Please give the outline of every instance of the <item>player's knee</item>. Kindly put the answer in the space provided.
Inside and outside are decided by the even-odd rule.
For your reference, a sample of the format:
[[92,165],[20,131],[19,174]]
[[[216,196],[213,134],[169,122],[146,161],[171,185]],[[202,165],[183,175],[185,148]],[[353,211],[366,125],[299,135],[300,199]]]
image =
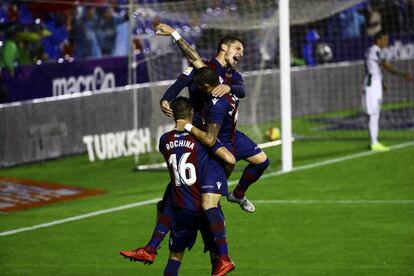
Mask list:
[[207,193],[203,193],[205,194],[202,194],[202,201],[201,203],[203,210],[207,210],[209,209],[218,207],[218,206],[221,196],[220,194]]
[[267,169],[270,163],[269,158],[268,160],[267,155],[265,160],[266,161],[264,161],[261,163],[257,165],[260,170],[263,171]]
[[260,153],[260,157],[264,160],[268,159],[268,158],[267,154],[263,151]]
[[255,165],[262,164],[260,163],[266,162],[266,161],[268,158],[265,152],[261,151],[261,152],[251,157],[247,158],[247,160],[250,164]]

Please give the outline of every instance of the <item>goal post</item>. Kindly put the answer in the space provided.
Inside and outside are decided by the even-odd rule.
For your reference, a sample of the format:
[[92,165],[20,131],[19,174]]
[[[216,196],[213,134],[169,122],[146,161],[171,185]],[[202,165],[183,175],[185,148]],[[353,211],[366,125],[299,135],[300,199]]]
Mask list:
[[280,48],[279,54],[280,58],[280,84],[281,90],[280,94],[281,100],[281,104],[280,109],[281,109],[282,149],[282,154],[281,158],[282,162],[282,171],[287,172],[291,170],[293,166],[292,147],[292,134],[291,111],[291,99],[290,54],[290,39],[289,0],[279,0],[279,26]]
[[[354,10],[369,9],[372,1],[350,0],[318,0],[302,1],[298,0],[228,1],[213,1],[185,0],[174,2],[147,3],[136,6],[135,14],[139,15],[136,36],[141,40],[149,77],[153,86],[149,89],[158,89],[157,85],[177,78],[187,64],[176,46],[169,38],[154,36],[149,27],[155,15],[163,21],[174,27],[198,52],[205,60],[214,57],[218,41],[227,34],[239,36],[245,43],[245,52],[238,69],[243,75],[247,92],[245,98],[240,100],[238,127],[258,144],[268,143],[275,138],[268,135],[268,129],[280,129],[281,155],[275,159],[280,161],[283,172],[293,169],[292,140],[343,140],[347,139],[368,140],[366,120],[361,103],[361,89],[364,77],[364,52],[374,38],[365,31],[351,38],[343,35],[344,28],[336,24],[336,20],[345,20],[349,15],[356,16]],[[379,135],[385,139],[413,139],[414,135],[410,127],[414,112],[414,85],[389,75],[384,75],[391,92],[384,95],[384,115],[380,124],[386,124]],[[401,27],[398,33],[388,28],[391,42],[388,50],[392,63],[403,72],[414,72],[413,35]],[[138,109],[138,118],[142,115]],[[165,91],[167,86],[160,89]]]

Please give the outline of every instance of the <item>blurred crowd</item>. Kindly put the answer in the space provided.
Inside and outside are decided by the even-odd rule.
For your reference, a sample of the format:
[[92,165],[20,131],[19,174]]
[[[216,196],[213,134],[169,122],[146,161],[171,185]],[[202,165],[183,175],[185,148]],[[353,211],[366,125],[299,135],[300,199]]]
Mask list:
[[109,7],[107,1],[97,0],[89,2],[90,6],[80,5],[73,5],[57,1],[53,3],[6,1],[0,5],[0,41],[2,47],[0,60],[1,64],[12,71],[13,63],[26,64],[41,63],[46,60],[57,60],[78,58],[99,57],[107,55],[116,56],[128,55],[128,38],[128,14],[125,9],[117,8],[117,4]]
[[[105,56],[127,56],[130,48],[128,36],[129,32],[129,15],[128,10],[129,0],[79,0],[71,2],[63,0],[45,1],[37,1],[31,0],[21,1],[7,0],[0,3],[0,67],[6,67],[13,73],[13,64],[40,64],[46,61],[60,61],[90,58],[99,58]],[[141,17],[140,11],[133,14],[135,27],[133,31],[135,49],[142,50],[151,47],[138,39],[138,35],[153,35],[152,26],[152,17],[147,19],[148,15]],[[133,0],[137,5],[149,3],[172,2],[178,2],[169,0]],[[184,30],[193,29],[189,26],[182,26]]]
[[[78,0],[72,2],[63,0],[43,1],[28,0],[24,1],[2,0],[0,6],[0,66],[8,69],[13,75],[13,65],[40,64],[46,61],[55,61],[62,62],[76,59],[95,58],[106,56],[127,56],[130,48],[128,37],[129,33],[128,0]],[[414,34],[414,0],[365,0],[354,6],[335,15],[317,22],[292,27],[292,55],[293,65],[314,65],[320,61],[314,54],[316,44],[324,39],[343,38],[355,38],[363,36],[372,36],[382,30],[389,33],[399,33]],[[134,13],[134,37],[153,35],[151,27],[151,20],[143,17],[138,13]],[[199,22],[189,22],[195,20],[183,18],[181,22],[166,22],[189,32],[196,30],[196,39],[201,37]],[[259,52],[272,64],[277,63],[277,48],[274,41],[266,40],[273,45],[260,46]],[[158,46],[137,38],[133,40],[136,49],[145,51]],[[218,8],[223,3],[230,5],[230,9],[236,6],[237,0],[218,0],[214,2]],[[165,2],[179,2],[176,0],[134,0],[136,4]],[[215,10],[211,13],[207,11],[206,15],[213,17]],[[218,17],[223,15],[217,12]]]
[[329,41],[340,39],[353,39],[367,37],[372,37],[376,34],[382,31],[389,34],[406,35],[414,35],[414,0],[365,0],[350,8],[325,19],[300,26],[295,26],[291,29],[293,46],[292,51],[295,57],[301,56],[307,65],[315,65],[319,63],[329,62],[332,57],[332,53],[327,53],[326,48],[329,52],[327,45],[323,44],[323,41]]

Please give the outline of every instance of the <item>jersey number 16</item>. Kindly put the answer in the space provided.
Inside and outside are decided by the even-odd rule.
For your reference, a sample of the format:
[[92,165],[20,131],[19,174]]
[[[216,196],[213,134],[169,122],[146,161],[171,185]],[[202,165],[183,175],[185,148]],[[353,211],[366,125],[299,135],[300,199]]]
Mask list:
[[177,162],[177,158],[176,154],[171,154],[168,161],[172,168],[175,180],[175,184],[176,186],[180,186],[181,184],[189,186],[193,185],[196,181],[197,179],[195,165],[189,162],[187,163],[188,156],[192,153],[188,152],[182,155],[178,163]]

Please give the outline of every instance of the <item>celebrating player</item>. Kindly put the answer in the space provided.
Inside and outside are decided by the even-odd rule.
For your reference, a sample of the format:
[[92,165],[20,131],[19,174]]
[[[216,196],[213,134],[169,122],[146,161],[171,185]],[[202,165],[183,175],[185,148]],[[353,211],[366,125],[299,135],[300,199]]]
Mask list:
[[[177,32],[171,26],[156,21],[155,28],[157,35],[172,36],[183,53],[196,68],[207,66],[215,70],[223,81],[211,90],[212,97],[219,97],[231,93],[232,97],[237,101],[245,96],[245,91],[242,76],[232,68],[239,62],[243,55],[244,48],[241,40],[235,37],[225,37],[219,42],[216,57],[205,64],[199,56]],[[228,196],[228,201],[239,203],[242,209],[248,212],[254,212],[256,207],[245,197],[245,193],[249,186],[259,179],[270,163],[265,153],[249,138],[240,131],[235,130],[232,146],[237,160],[245,160],[250,163],[245,169],[239,182],[235,189]],[[179,77],[173,85],[171,85],[165,93],[160,103],[162,111],[168,116],[172,115],[168,103],[178,95],[184,87],[188,87],[190,98],[196,113],[193,123],[196,127],[200,127],[202,120],[201,111],[203,107],[204,101],[199,97],[203,94],[198,91],[193,79],[194,71],[192,67],[188,67]],[[211,128],[207,127],[206,133],[210,140],[215,140],[211,137],[217,137],[217,132],[220,126],[216,126]],[[234,120],[237,120],[236,111]]]
[[[212,208],[204,212],[205,216],[202,216],[203,212],[202,193],[219,192],[227,195],[227,176],[221,163],[199,142],[190,133],[174,130],[163,135],[160,140],[159,150],[163,154],[168,165],[171,179],[171,184],[163,198],[167,205],[163,208],[168,210],[171,219],[170,257],[164,275],[177,275],[185,248],[191,248],[195,241],[197,229],[202,230],[206,248],[212,252],[213,275],[224,275],[235,268],[234,264],[228,256],[228,250],[224,218],[219,207]],[[192,121],[192,110],[189,100],[183,97],[178,97],[171,103],[174,119]],[[131,251],[121,251],[121,255],[135,260],[152,263],[155,256],[148,247]],[[216,154],[222,157],[230,166],[234,166],[235,160],[233,155],[223,146],[217,146]],[[162,210],[164,217],[166,211]],[[209,233],[210,238],[206,238]]]
[[[168,165],[172,184],[171,188],[173,204],[175,208],[173,214],[173,222],[171,230],[170,247],[170,255],[169,260],[163,275],[177,275],[180,264],[182,260],[185,248],[191,248],[196,240],[197,229],[203,229],[205,235],[207,231],[203,226],[203,221],[201,202],[201,191],[210,186],[215,186],[220,182],[225,187],[227,180],[224,171],[218,161],[213,158],[209,158],[207,149],[200,143],[190,133],[174,130],[165,134],[160,138],[159,149],[163,155]],[[171,103],[174,119],[192,120],[191,105],[187,98],[178,97]],[[220,256],[214,269],[212,275],[224,275],[235,268],[234,264],[227,255],[227,248],[224,252],[219,252]],[[212,228],[214,238],[223,248],[222,243],[226,241],[225,228],[216,229]],[[227,150],[227,155],[232,155]],[[218,231],[221,235],[216,235]]]
[[378,141],[379,125],[380,111],[382,102],[383,88],[386,88],[383,83],[383,79],[381,69],[382,68],[391,73],[408,81],[413,81],[413,77],[408,74],[402,73],[400,72],[387,61],[383,51],[388,45],[389,39],[387,34],[380,32],[374,36],[374,44],[366,51],[365,62],[366,75],[364,81],[364,87],[362,95],[362,100],[364,111],[369,115],[369,123],[368,123],[370,139],[371,139],[370,149],[373,151],[387,151],[390,149],[379,142]]

